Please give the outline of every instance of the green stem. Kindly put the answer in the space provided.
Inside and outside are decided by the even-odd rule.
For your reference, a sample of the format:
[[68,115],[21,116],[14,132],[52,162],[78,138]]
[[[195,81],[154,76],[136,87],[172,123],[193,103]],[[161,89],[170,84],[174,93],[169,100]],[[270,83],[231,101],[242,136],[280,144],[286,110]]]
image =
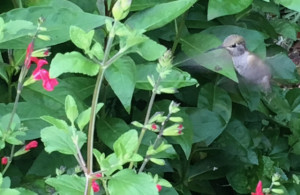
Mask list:
[[14,153],[15,145],[12,145],[10,156],[8,162],[2,172],[2,174],[3,176],[6,172],[12,161],[12,160]]
[[[147,129],[145,127],[148,123],[150,116],[151,112],[154,102],[156,94],[157,89],[160,83],[160,79],[162,78],[159,77],[154,87],[150,100],[147,111],[144,123],[144,127],[142,129],[138,139],[138,144],[136,150],[134,152],[135,155],[138,151],[141,144],[143,138],[145,134]],[[132,169],[133,167],[133,162],[130,162],[129,169]]]
[[[160,139],[162,138],[164,129],[165,127],[166,122],[168,121],[171,116],[171,114],[170,112],[167,116],[167,117],[163,122],[161,127],[159,131],[159,133],[156,138],[154,142],[153,147],[154,150],[158,148],[157,147],[160,145],[158,144]],[[139,173],[141,173],[144,169],[146,165],[149,161],[151,157],[150,155],[147,155],[144,160],[143,163],[140,168],[138,172]]]
[[[172,48],[171,52],[172,52],[173,55],[175,51],[180,40],[180,39],[182,32],[185,22],[185,18],[187,11],[186,13],[182,15],[181,20],[179,26],[180,27],[175,29],[176,31],[176,35]],[[176,23],[176,20],[175,21]]]
[[98,74],[93,95],[92,103],[91,108],[91,114],[90,118],[88,134],[87,153],[87,180],[85,188],[85,195],[89,195],[91,190],[91,185],[92,181],[91,177],[88,176],[92,174],[93,168],[93,149],[94,133],[95,129],[96,113],[96,109],[100,92],[101,87],[103,80],[105,71],[108,66],[106,66],[109,55],[115,35],[115,32],[116,22],[114,22],[113,26],[109,34],[109,36],[106,47],[103,60]]

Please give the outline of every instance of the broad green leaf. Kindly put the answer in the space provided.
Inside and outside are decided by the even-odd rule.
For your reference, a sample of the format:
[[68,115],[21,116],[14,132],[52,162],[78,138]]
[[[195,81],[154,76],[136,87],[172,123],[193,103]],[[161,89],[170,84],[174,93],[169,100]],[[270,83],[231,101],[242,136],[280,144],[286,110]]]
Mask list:
[[208,69],[221,74],[237,82],[237,77],[233,65],[232,61],[229,55],[226,51],[222,49],[209,52],[205,53],[204,52],[212,48],[218,47],[222,42],[217,38],[215,36],[203,33],[199,33],[195,34],[189,36],[182,39],[181,40],[182,45],[182,49],[184,53],[194,60],[200,65]]
[[214,146],[218,147],[223,150],[232,155],[235,156],[241,161],[245,163],[250,164],[258,165],[258,159],[257,155],[254,151],[250,149],[251,145],[251,138],[249,130],[239,121],[238,120],[234,120],[228,124],[225,130],[220,137],[217,142],[214,143]]
[[[166,88],[169,87],[173,87],[178,89],[180,88],[197,84],[197,81],[193,78],[191,78],[190,74],[179,69],[175,68],[173,68],[171,72],[167,76],[165,79],[160,82],[162,86]],[[148,63],[150,64],[141,64],[137,66],[137,77],[136,88],[146,90],[152,90],[153,88],[150,84],[147,78],[148,75],[154,75],[154,78],[158,78],[158,74],[156,70],[157,64],[153,63]]]
[[[80,130],[84,130],[82,129],[89,123],[91,112],[91,108],[89,108],[87,109],[79,114],[79,115],[76,121]],[[104,104],[102,103],[98,103],[96,109],[96,113],[102,108]]]
[[21,195],[38,195],[38,194],[30,190],[20,187],[16,188],[15,189],[19,191]]
[[178,1],[173,1],[171,2],[158,4],[151,8],[147,9],[143,11],[137,12],[128,18],[125,23],[133,28],[138,29],[149,31],[150,30],[156,29],[165,25],[173,20],[182,14],[192,6],[196,1],[197,0],[176,0]]
[[136,130],[130,130],[120,136],[115,142],[113,145],[113,148],[116,155],[119,159],[126,160],[126,158],[130,158],[134,153],[135,149],[136,150],[138,142],[138,134]]
[[[86,31],[89,31],[104,24],[106,19],[110,19],[106,17],[88,13],[84,12],[77,6],[72,3],[68,1],[62,0],[53,0],[49,6],[36,6],[25,8],[15,9],[0,15],[4,20],[6,22],[20,20],[21,17],[25,21],[32,23],[31,25],[27,25],[29,29],[19,30],[17,34],[14,30],[14,34],[4,35],[9,36],[9,40],[5,41],[1,41],[0,48],[5,49],[25,49],[30,42],[32,38],[29,34],[34,34],[37,29],[32,27],[32,24],[37,25],[37,19],[42,16],[46,17],[46,20],[42,26],[47,28],[47,31],[42,33],[51,37],[51,41],[38,41],[35,43],[35,47],[38,48],[54,45],[65,42],[70,40],[69,29],[71,25],[77,26],[81,28]],[[12,27],[11,30],[18,28],[18,26],[13,25],[13,29]]]
[[[292,60],[286,55],[282,53],[280,53],[276,55],[266,59],[266,62],[270,65],[272,72],[272,76],[274,79],[278,79],[279,81],[283,81],[287,82],[292,83],[298,82],[296,67]],[[283,65],[284,63],[284,67]]]
[[118,60],[105,71],[105,77],[110,85],[114,92],[117,96],[128,113],[130,112],[131,106],[131,102],[136,81],[136,69],[134,61],[129,57],[127,56],[128,57],[123,57]]
[[68,125],[64,120],[53,118],[55,117],[49,116],[42,116],[41,119],[53,125],[59,129],[67,130],[68,129]]
[[62,176],[58,176],[55,178],[47,178],[45,182],[49,185],[54,187],[57,192],[57,193],[62,194],[68,195],[69,194],[76,195],[80,195],[84,194],[85,184],[85,177],[80,177],[76,175],[60,175]]
[[91,76],[95,76],[99,71],[100,65],[95,63],[82,55],[78,52],[74,51],[70,53],[60,54],[59,52],[53,59],[50,66],[50,76],[51,78],[55,78],[59,76],[64,73],[80,73],[85,74]]
[[172,1],[173,0],[139,0],[137,1],[132,1],[131,8],[130,6],[130,11],[135,11],[142,10],[146,8],[152,7],[160,3],[164,3]]
[[83,132],[79,131],[75,131],[73,134],[71,129],[68,130],[68,131],[56,128],[57,127],[51,126],[45,128],[41,130],[41,138],[45,146],[45,150],[49,153],[54,152],[52,151],[57,151],[64,154],[73,154],[73,155],[77,154],[76,146],[75,145],[72,139],[74,135],[78,137],[78,147],[81,148],[82,146],[86,141],[86,136]]
[[71,95],[67,95],[69,96],[66,96],[65,103],[65,110],[67,117],[70,121],[73,125],[74,123],[74,122],[78,116],[78,111],[76,103],[74,99]]
[[96,128],[97,134],[99,139],[107,146],[111,149],[113,149],[113,145],[118,138],[124,133],[128,131],[130,128],[122,119],[118,118],[104,118],[106,119],[99,118],[97,121]]
[[193,141],[193,143],[200,142],[204,142],[207,146],[211,144],[223,131],[224,130],[226,125],[223,119],[218,114],[211,111],[207,109],[198,109],[190,108],[185,111],[189,114],[191,120],[194,134]]
[[71,40],[77,47],[82,49],[87,53],[90,49],[94,35],[95,31],[94,30],[87,32],[86,32],[80,28],[76,26],[71,26],[69,31]]
[[204,85],[200,90],[198,98],[198,103],[197,107],[201,109],[208,109],[218,114],[228,123],[231,117],[232,105],[231,99],[227,92],[224,90],[211,83]]
[[0,189],[0,195],[21,195],[21,194],[18,190],[14,189],[7,188],[4,188]]
[[[257,184],[257,178],[250,178],[249,175],[249,169],[238,167],[237,168],[230,170],[226,175],[226,177],[233,189],[239,193],[244,194],[248,194],[250,193],[250,189],[249,191],[250,186],[254,186],[251,188],[255,189],[255,185]],[[254,179],[256,183],[254,185]],[[252,181],[253,183],[253,184],[251,183]],[[254,177],[253,175],[252,177]]]
[[250,111],[258,110],[259,106],[261,102],[260,98],[261,98],[262,95],[259,86],[256,85],[248,82],[241,78],[240,77],[240,81],[238,85],[240,92],[242,96],[247,104]]
[[253,0],[245,0],[241,1],[237,0],[209,0],[207,17],[209,21],[217,17],[234,14],[240,12],[245,9],[251,4]]
[[35,175],[41,177],[46,177],[54,173],[56,169],[63,166],[64,167],[68,169],[70,168],[74,168],[78,163],[74,157],[70,155],[66,155],[56,152],[49,154],[45,151],[41,151],[35,159],[31,166],[29,168],[27,174],[30,175]]
[[145,173],[141,173],[137,174],[132,170],[126,169],[124,169],[113,175],[111,179],[108,182],[108,189],[110,194],[113,195],[121,195],[119,194],[126,195],[157,195],[159,194],[155,184],[151,176]]
[[139,54],[140,56],[149,61],[153,61],[156,60],[161,57],[166,50],[166,47],[160,44],[159,44],[151,39],[148,39],[142,43],[139,44],[131,48],[128,52],[135,52]]
[[275,0],[275,3],[279,3],[284,6],[292,10],[294,10],[298,12],[300,12],[300,2],[297,0]]
[[[11,116],[11,114],[7,114],[5,115],[0,118],[0,129],[5,130],[5,131],[9,129],[6,128],[8,128],[9,122],[11,119],[12,114]],[[10,128],[9,130],[15,131],[13,130],[19,130],[21,123],[19,116],[15,113],[13,117],[12,124],[11,122]]]
[[[281,35],[286,38],[289,38],[295,41],[297,38],[297,26],[294,24],[289,22],[289,21],[281,19],[274,19],[270,21],[270,22],[275,29],[277,33]],[[300,7],[300,4],[299,5]]]

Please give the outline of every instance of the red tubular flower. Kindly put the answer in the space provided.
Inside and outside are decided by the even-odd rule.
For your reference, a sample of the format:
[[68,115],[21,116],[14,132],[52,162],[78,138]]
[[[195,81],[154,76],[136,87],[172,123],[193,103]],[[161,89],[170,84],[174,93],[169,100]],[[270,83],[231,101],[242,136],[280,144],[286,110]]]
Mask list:
[[1,162],[2,165],[6,165],[8,162],[8,158],[6,157],[2,157]]
[[158,184],[156,186],[159,193],[161,191],[162,187],[162,186]]
[[92,188],[94,192],[99,192],[100,191],[100,187],[98,183],[94,181],[92,183]]
[[32,41],[28,46],[26,52],[25,62],[24,63],[27,69],[29,69],[31,64],[31,56],[34,48],[34,44]]
[[38,146],[38,142],[36,141],[32,141],[30,142],[25,146],[25,150],[28,151],[33,148],[36,148]]
[[256,188],[256,192],[254,194],[252,191],[251,195],[264,195],[262,188],[262,181],[259,181]]

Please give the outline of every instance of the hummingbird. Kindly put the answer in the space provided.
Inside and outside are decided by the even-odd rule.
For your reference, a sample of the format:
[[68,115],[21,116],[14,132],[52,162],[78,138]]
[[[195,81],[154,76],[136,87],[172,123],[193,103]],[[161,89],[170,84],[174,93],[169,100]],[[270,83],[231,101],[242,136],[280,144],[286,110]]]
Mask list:
[[241,35],[234,34],[225,38],[221,46],[208,50],[209,51],[220,49],[226,49],[231,56],[234,67],[238,74],[243,78],[250,83],[253,83],[260,86],[265,93],[270,92],[271,87],[270,89],[271,72],[269,67],[263,60],[253,53],[247,50],[245,39]]

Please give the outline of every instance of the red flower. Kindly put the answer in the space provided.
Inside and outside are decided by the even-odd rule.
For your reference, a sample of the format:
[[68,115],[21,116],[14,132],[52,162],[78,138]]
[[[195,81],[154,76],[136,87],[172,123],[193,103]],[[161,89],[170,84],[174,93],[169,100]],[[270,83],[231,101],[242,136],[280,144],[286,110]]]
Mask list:
[[26,53],[25,61],[24,63],[27,69],[29,69],[31,64],[31,57],[34,47],[34,43],[32,42],[31,41],[27,48]]
[[152,124],[151,127],[153,130],[157,130],[157,128],[158,128],[156,124]]
[[179,124],[178,129],[178,134],[182,134],[182,131],[184,128],[182,124]]
[[262,188],[262,181],[259,181],[256,188],[256,192],[254,194],[252,191],[251,195],[264,195]]
[[100,191],[100,187],[98,183],[94,181],[92,183],[92,187],[94,192],[99,192]]
[[58,85],[58,81],[55,79],[51,79],[47,70],[43,69],[41,69],[43,65],[48,64],[48,62],[47,61],[43,59],[39,59],[35,57],[32,57],[31,60],[32,61],[36,63],[37,65],[36,69],[34,70],[32,75],[35,80],[42,80],[43,82],[43,86],[45,90],[49,91],[53,91],[55,86]]
[[158,184],[156,186],[159,193],[161,191],[162,187],[162,186]]
[[2,157],[1,162],[2,165],[6,165],[8,162],[8,158],[6,157]]
[[38,142],[36,141],[32,141],[30,142],[25,146],[25,150],[28,151],[33,148],[36,148],[38,146]]

